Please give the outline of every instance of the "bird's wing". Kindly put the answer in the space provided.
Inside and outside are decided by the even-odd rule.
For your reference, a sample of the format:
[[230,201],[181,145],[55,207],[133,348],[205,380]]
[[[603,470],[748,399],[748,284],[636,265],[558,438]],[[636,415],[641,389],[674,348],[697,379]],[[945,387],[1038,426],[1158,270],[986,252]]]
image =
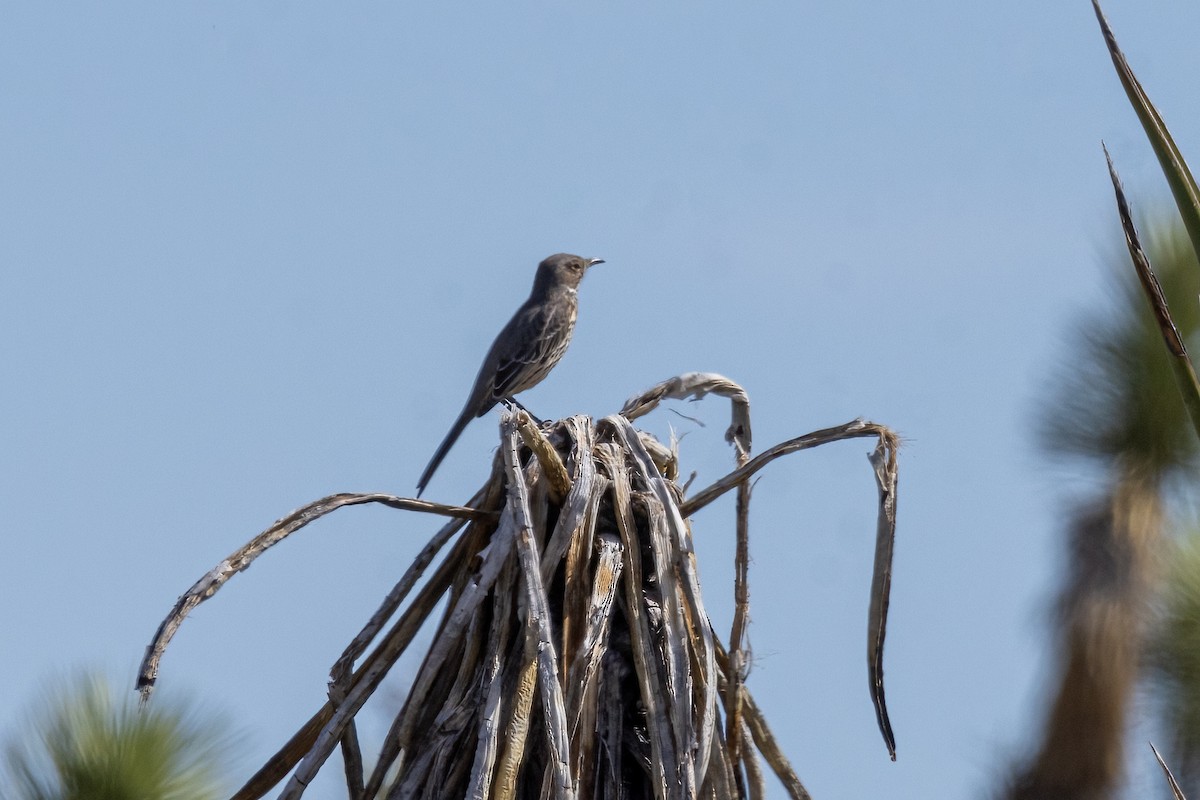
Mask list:
[[550,343],[546,333],[548,320],[543,308],[534,307],[520,310],[505,328],[497,342],[503,341],[505,346],[496,353],[496,367],[492,393],[495,400],[503,399],[526,389],[531,385],[529,378],[539,365],[544,364]]

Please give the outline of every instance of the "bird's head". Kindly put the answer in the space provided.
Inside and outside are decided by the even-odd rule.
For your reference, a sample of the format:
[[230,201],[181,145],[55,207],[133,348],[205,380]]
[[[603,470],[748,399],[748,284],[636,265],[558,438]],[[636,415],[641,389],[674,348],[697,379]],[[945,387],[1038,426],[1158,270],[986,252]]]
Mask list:
[[546,258],[539,265],[535,282],[535,287],[540,287],[546,290],[555,287],[574,289],[578,286],[587,270],[597,264],[604,263],[602,259],[586,258],[571,254],[559,253]]

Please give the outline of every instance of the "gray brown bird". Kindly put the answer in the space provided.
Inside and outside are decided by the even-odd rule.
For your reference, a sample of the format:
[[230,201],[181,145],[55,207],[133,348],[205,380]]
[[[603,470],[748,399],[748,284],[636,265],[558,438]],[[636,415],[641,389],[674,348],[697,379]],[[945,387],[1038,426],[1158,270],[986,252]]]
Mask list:
[[561,359],[569,345],[577,317],[577,289],[586,271],[603,260],[561,253],[548,257],[539,264],[530,295],[497,336],[485,358],[461,413],[436,451],[417,484],[419,497],[439,465],[471,419],[483,416],[499,402],[512,402],[515,395],[538,384]]

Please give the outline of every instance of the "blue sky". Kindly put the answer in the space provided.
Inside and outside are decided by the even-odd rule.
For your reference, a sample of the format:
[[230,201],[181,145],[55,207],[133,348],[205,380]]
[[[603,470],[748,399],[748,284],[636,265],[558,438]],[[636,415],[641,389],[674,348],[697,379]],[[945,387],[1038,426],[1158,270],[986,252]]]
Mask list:
[[[585,281],[575,342],[551,378],[522,398],[540,417],[613,413],[627,396],[681,371],[720,371],[750,392],[756,448],[863,415],[905,436],[886,678],[900,761],[888,762],[866,691],[864,640],[875,494],[863,441],[789,457],[764,471],[752,506],[753,691],[814,797],[955,798],[982,794],[1029,741],[1042,699],[1049,613],[1060,557],[1058,521],[1071,496],[1033,447],[1032,425],[1071,321],[1105,297],[1102,260],[1114,240],[1115,216],[1099,143],[1103,137],[1141,208],[1164,203],[1163,182],[1115,77],[1087,2],[925,3],[602,4],[108,4],[102,8],[10,3],[0,26],[0,336],[7,376],[0,388],[0,565],[0,722],[8,731],[46,678],[83,665],[131,681],[143,648],[175,598],[224,556],[290,509],[337,490],[407,493],[456,414],[491,338],[525,296],[538,259],[561,250],[607,259]],[[184,624],[161,666],[163,690],[199,696],[245,730],[240,781],[322,703],[327,669],[433,530],[436,518],[377,509],[347,509],[299,533],[239,576]],[[1105,7],[1128,57],[1193,163],[1200,159],[1200,112],[1193,101],[1200,5],[1180,0],[1110,0]],[[702,485],[728,469],[727,406],[714,398],[681,409],[705,428],[662,410],[644,422],[656,434],[683,433],[682,457]],[[694,517],[707,602],[720,631],[729,627],[733,509],[729,498]],[[428,498],[459,503],[484,479],[497,436],[494,416],[472,423],[429,486]],[[385,728],[386,710],[366,709],[365,730]],[[327,780],[311,796],[339,797]]]

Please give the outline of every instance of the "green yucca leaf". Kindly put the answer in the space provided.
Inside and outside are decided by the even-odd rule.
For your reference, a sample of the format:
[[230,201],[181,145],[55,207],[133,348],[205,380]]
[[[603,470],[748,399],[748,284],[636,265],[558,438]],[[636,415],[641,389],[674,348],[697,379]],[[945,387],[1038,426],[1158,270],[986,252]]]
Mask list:
[[1195,250],[1200,256],[1200,191],[1182,155],[1176,146],[1164,122],[1134,74],[1119,47],[1097,0],[1093,0],[1093,6],[1115,68],[1130,101],[1140,120],[1165,174]]

